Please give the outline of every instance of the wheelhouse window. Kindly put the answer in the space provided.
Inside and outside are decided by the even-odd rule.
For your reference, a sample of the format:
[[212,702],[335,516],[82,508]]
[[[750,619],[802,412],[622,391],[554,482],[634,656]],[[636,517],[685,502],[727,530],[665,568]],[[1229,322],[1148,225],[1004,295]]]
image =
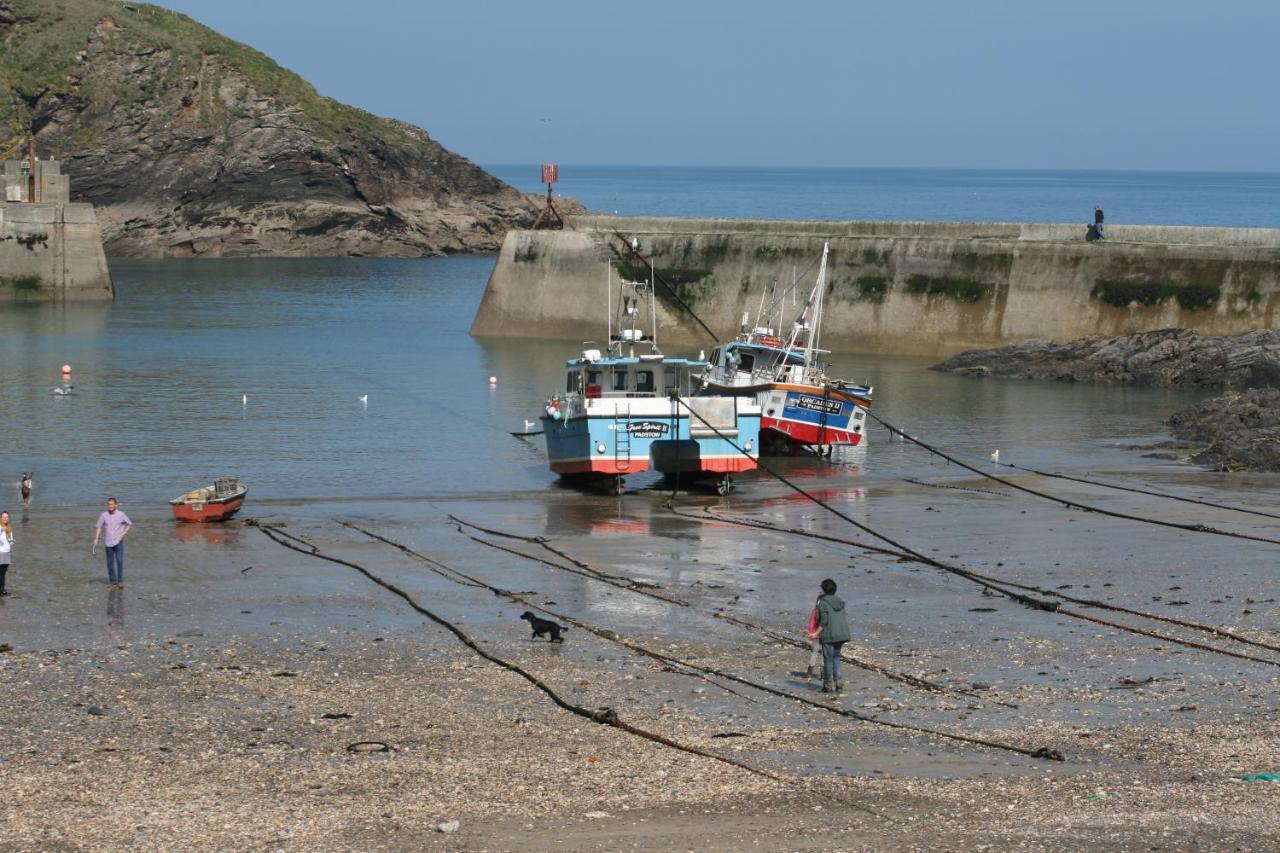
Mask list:
[[678,391],[679,389],[676,370],[672,367],[667,367],[664,371],[664,384],[663,389],[665,393],[673,390]]
[[642,393],[653,393],[655,389],[654,380],[654,372],[650,370],[642,370],[637,372],[636,391]]
[[627,373],[624,369],[613,372],[612,391],[627,391]]
[[572,393],[579,390],[578,385],[578,379],[581,374],[577,371],[571,371],[567,373],[566,388],[566,392]]

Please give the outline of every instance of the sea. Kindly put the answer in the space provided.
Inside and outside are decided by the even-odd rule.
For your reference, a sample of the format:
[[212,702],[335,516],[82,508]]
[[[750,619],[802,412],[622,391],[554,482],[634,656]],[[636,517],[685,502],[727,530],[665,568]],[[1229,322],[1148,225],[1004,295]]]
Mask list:
[[[251,503],[362,498],[390,500],[447,496],[553,495],[559,487],[547,467],[540,437],[516,437],[562,382],[562,366],[582,342],[473,338],[468,331],[495,259],[490,255],[428,259],[258,259],[112,260],[117,299],[108,305],[0,303],[0,509],[17,504],[19,474],[34,471],[38,506],[82,510],[115,493],[125,505],[165,511],[164,500],[228,474],[251,484]],[[1104,205],[1109,222],[1280,226],[1280,175],[1073,172],[563,166],[556,189],[595,209],[630,214],[831,219],[1089,220],[1094,203]],[[942,447],[982,460],[999,447],[1005,459],[1070,470],[1181,471],[1180,463],[1145,458],[1123,446],[1163,437],[1162,418],[1194,396],[1166,390],[970,380],[929,372],[927,360],[841,352],[832,357],[837,374],[875,385],[877,413]],[[895,481],[936,461],[875,431],[859,464],[859,477]],[[538,191],[538,169],[528,166],[492,166],[494,173],[524,190]],[[63,363],[73,366],[69,394],[57,394]],[[653,483],[639,475],[629,485],[640,490]]]

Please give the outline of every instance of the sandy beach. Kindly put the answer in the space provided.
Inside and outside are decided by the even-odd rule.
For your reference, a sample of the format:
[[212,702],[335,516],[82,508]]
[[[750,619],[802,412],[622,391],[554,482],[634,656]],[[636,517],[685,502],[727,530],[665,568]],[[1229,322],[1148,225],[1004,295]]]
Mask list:
[[[186,528],[141,513],[123,591],[109,592],[97,564],[67,562],[76,529],[62,513],[28,519],[30,547],[5,599],[0,707],[11,734],[0,753],[0,783],[9,793],[3,849],[464,849],[469,850],[1095,848],[1120,846],[1258,849],[1277,833],[1273,783],[1241,781],[1244,774],[1277,770],[1276,666],[1228,657],[1020,606],[939,572],[855,548],[734,525],[709,514],[843,533],[763,486],[748,501],[683,497],[674,514],[651,492],[614,501],[568,492],[548,498],[408,503],[267,503],[253,516],[270,527]],[[794,647],[810,587],[825,574],[839,578],[854,608],[846,693],[829,700],[803,672],[805,652]],[[1179,619],[1224,622],[1218,606],[1272,626],[1277,612],[1245,559],[1162,583]],[[1036,565],[1036,579],[1158,611],[1148,592],[1171,558],[1154,545],[1120,567]],[[357,569],[280,546],[269,534],[367,570],[578,708],[611,708],[621,721],[670,741],[670,746],[569,713],[526,679],[486,659]],[[1001,498],[978,493],[979,482],[951,480],[954,489],[884,491],[881,505],[909,515],[923,492],[938,520],[928,539],[952,537]],[[581,621],[559,645],[530,640],[522,600]],[[1107,552],[1131,533],[1123,525],[1075,517],[1064,524],[1088,524],[1092,548]],[[567,561],[535,542],[451,527],[450,514],[515,536],[544,537]],[[1030,568],[1006,566],[993,554],[970,564],[1027,578]],[[1205,537],[1181,536],[1170,548],[1191,559]],[[1246,636],[1274,643],[1274,631],[1244,627]],[[1014,514],[1057,512],[1029,502]],[[463,583],[450,569],[507,593]],[[1061,761],[1025,754],[1040,749],[1061,753]]]

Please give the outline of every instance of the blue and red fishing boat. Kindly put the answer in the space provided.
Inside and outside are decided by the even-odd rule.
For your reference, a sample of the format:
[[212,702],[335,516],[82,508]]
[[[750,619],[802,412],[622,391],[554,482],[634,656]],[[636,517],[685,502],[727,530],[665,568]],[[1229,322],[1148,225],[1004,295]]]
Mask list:
[[701,393],[719,395],[735,393],[752,398],[762,406],[761,439],[763,452],[784,454],[804,450],[829,453],[837,445],[857,446],[863,438],[873,390],[870,386],[832,379],[820,357],[827,352],[818,347],[829,249],[824,245],[817,281],[794,321],[787,341],[777,336],[768,318],[781,319],[781,297],[766,307],[763,298],[756,322],[749,322],[747,313],[743,318],[743,330],[736,339],[713,349],[707,369],[697,378]]
[[648,301],[652,322],[657,322],[651,284],[621,282],[616,336],[612,304],[606,307],[610,314],[607,352],[587,346],[578,357],[567,360],[564,390],[550,398],[541,418],[551,470],[566,479],[598,482],[620,495],[627,475],[652,470],[688,481],[715,479],[722,495],[733,487],[732,475],[757,468],[761,408],[758,401],[735,394],[693,396],[694,378],[708,367],[707,361],[663,356],[655,339],[638,329],[644,303]]

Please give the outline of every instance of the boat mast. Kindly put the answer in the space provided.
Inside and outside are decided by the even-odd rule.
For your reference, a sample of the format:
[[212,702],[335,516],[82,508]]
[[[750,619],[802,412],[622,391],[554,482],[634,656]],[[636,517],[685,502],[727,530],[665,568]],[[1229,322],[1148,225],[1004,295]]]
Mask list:
[[829,243],[824,243],[824,249],[816,287],[816,294],[805,356],[805,362],[806,370],[815,369],[817,363],[816,358],[819,347],[819,343],[823,305],[825,294],[825,281],[829,248]]

